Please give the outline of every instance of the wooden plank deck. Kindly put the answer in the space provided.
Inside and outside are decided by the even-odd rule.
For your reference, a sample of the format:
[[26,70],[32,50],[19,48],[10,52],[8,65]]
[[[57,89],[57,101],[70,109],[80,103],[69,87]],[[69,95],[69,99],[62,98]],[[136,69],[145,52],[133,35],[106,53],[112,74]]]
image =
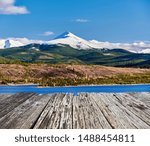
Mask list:
[[80,93],[77,97],[72,94],[49,94],[41,95],[33,93],[19,93],[15,94],[0,94],[0,128],[3,129],[150,129],[150,93]]

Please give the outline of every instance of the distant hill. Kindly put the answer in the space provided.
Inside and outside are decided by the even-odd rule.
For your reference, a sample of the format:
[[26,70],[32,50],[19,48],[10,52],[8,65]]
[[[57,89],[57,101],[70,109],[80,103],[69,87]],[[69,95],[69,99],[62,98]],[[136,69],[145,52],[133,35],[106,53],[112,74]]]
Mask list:
[[68,45],[58,44],[51,45],[45,44],[31,44],[24,46],[5,49],[0,49],[0,63],[6,63],[13,62],[11,63],[20,62],[39,63],[62,64],[62,63],[67,64],[91,64],[108,66],[121,67],[142,67],[149,68],[150,66],[150,54],[138,54],[130,52],[126,50],[120,49],[91,49],[76,49]]

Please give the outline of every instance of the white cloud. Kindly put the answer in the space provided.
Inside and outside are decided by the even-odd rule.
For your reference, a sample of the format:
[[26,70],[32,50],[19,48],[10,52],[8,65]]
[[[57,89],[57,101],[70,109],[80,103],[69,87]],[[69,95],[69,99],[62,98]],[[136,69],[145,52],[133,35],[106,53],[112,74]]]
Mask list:
[[90,21],[87,19],[77,19],[74,21],[81,23],[86,23]]
[[47,36],[54,35],[54,32],[50,31],[47,31],[42,34],[43,36]]
[[14,14],[28,14],[29,12],[26,7],[22,6],[15,6],[15,1],[17,0],[0,0],[0,14],[7,14],[5,15]]
[[118,43],[104,42],[100,42],[95,40],[91,40],[93,41],[89,41],[93,44],[94,44],[94,47],[99,48],[99,47],[102,48],[106,48],[111,49],[118,48],[125,49],[132,52],[139,53],[150,53],[150,42],[142,41],[135,42],[131,43]]

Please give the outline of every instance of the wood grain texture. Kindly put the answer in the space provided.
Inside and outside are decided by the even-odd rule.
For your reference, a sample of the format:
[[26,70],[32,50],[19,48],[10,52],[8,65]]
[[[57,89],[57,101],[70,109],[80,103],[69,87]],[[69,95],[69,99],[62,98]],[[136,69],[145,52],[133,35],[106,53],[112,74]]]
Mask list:
[[11,94],[0,94],[0,103],[6,99],[7,98],[13,95]]
[[28,99],[34,95],[36,94],[33,93],[19,93],[9,96],[0,102],[0,118],[2,117],[12,110],[16,107],[20,105],[20,104],[24,102]]
[[8,95],[0,94],[0,128],[10,129],[12,128],[16,129],[20,129],[25,128],[30,129],[34,128],[35,129],[119,129],[150,129],[150,93],[80,93],[75,96],[72,94],[48,94],[40,95],[32,93],[18,93],[13,95],[7,94]]
[[129,93],[131,96],[141,101],[146,104],[146,105],[150,107],[150,93],[146,92],[142,92],[144,93]]
[[73,128],[76,129],[97,129],[104,128],[104,127],[108,129],[111,128],[111,127],[107,120],[103,115],[100,109],[97,104],[90,95],[92,94],[90,94],[83,93],[78,96],[74,97],[73,102]]
[[41,113],[46,105],[50,98],[50,96],[44,95],[44,97],[41,95],[36,95],[36,94],[34,95],[23,103],[18,106],[4,116],[0,119],[0,128],[7,128],[11,129],[16,128],[17,129],[24,128],[22,129],[29,128],[27,129],[32,128],[33,124],[34,124]]

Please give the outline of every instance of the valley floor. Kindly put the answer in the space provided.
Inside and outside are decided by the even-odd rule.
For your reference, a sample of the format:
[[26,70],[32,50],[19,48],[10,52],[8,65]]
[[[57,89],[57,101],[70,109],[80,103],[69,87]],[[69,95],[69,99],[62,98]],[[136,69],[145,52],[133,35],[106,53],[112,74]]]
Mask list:
[[114,84],[141,84],[150,83],[150,69],[130,68],[109,67],[96,65],[69,65],[61,64],[57,65],[41,64],[23,64],[25,65],[17,64],[0,64],[0,84],[2,85],[15,84],[39,84],[43,86],[69,86],[74,85],[72,86],[81,85],[93,85]]

